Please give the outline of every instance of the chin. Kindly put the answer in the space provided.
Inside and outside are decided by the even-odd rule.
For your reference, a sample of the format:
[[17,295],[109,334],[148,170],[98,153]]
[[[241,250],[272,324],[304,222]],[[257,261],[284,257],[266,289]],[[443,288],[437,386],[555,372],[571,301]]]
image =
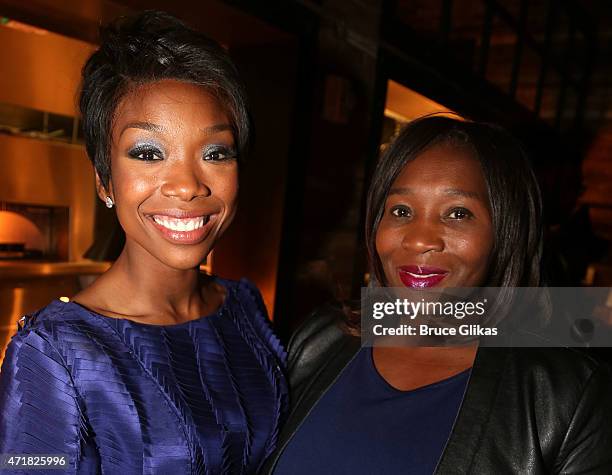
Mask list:
[[160,261],[169,267],[178,270],[188,270],[198,268],[203,263],[210,252],[211,249],[207,249],[206,252],[170,252],[163,256],[156,256]]
[[161,261],[169,267],[176,270],[183,271],[190,270],[198,267],[204,262],[204,258],[201,260],[180,260],[174,259]]

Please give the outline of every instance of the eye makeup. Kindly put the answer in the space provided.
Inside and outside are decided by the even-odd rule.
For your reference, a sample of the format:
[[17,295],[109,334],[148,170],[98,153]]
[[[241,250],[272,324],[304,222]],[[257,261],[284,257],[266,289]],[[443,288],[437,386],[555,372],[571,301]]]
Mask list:
[[128,150],[127,155],[132,159],[144,161],[155,161],[163,159],[164,155],[161,149],[157,144],[151,143],[141,143],[132,147]]
[[[153,143],[141,143],[130,148],[126,154],[132,159],[150,162],[153,161],[163,160],[165,157],[161,147]],[[237,158],[237,153],[234,147],[225,145],[213,144],[205,147],[202,153],[203,161],[220,162],[232,160]]]
[[237,155],[235,148],[220,144],[212,144],[205,147],[202,153],[203,158],[205,161],[220,162],[236,159]]

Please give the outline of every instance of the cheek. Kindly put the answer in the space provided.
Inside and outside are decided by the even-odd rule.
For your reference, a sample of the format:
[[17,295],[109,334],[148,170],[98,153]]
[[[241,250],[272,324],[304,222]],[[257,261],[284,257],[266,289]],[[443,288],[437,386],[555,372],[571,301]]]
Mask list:
[[117,217],[121,226],[128,236],[134,237],[140,232],[141,224],[138,216],[141,205],[154,194],[157,187],[158,180],[154,174],[133,170],[128,167],[120,166],[113,169],[112,174],[112,188],[115,201]]
[[213,195],[215,195],[225,203],[228,208],[235,207],[238,197],[239,184],[238,181],[238,173],[237,169],[225,170],[220,172],[213,178],[214,182],[211,187],[213,191]]
[[492,237],[489,229],[482,229],[475,233],[470,233],[470,235],[464,235],[459,238],[447,241],[454,243],[454,254],[460,257],[466,267],[474,273],[479,274],[486,272],[492,248]]
[[148,170],[139,163],[127,163],[123,160],[113,160],[111,176],[113,191],[118,208],[120,208],[122,202],[136,203],[143,200],[150,195],[157,185],[158,178],[152,170]]
[[376,250],[384,268],[392,264],[391,258],[395,250],[401,247],[401,242],[402,238],[400,233],[390,228],[383,223],[381,223],[377,231],[375,240]]
[[221,229],[227,228],[233,219],[237,209],[238,201],[238,196],[239,186],[237,165],[235,164],[233,167],[221,168],[209,172],[208,179],[209,186],[213,198],[221,202],[225,211],[223,217],[224,221],[221,224]]
[[153,177],[140,174],[133,174],[131,175],[124,176],[119,180],[117,181],[116,192],[119,196],[116,198],[120,201],[123,199],[128,199],[129,201],[136,202],[149,196],[156,187],[157,180]]

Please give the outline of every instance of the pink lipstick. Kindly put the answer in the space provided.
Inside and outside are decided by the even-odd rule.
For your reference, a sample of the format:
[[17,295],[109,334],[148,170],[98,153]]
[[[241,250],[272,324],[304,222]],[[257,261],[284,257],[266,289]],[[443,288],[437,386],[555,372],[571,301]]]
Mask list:
[[164,213],[158,213],[148,216],[153,225],[162,235],[166,240],[179,244],[196,244],[204,240],[208,234],[213,222],[215,221],[216,215],[207,215],[192,213],[166,212]]
[[444,269],[435,267],[418,265],[407,265],[398,268],[398,272],[401,282],[407,287],[419,289],[431,287],[435,286],[443,280],[449,272]]

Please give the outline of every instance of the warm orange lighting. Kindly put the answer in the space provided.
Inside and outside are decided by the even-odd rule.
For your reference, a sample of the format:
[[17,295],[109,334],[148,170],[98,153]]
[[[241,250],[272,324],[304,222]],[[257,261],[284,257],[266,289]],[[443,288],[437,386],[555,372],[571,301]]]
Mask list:
[[45,250],[45,241],[41,232],[35,224],[20,214],[9,211],[0,211],[0,243],[23,243],[27,249]]
[[39,35],[45,35],[49,34],[49,31],[10,19],[6,18],[3,18],[4,21],[0,22],[0,26],[1,25],[5,27],[24,32]]
[[12,292],[12,308],[10,311],[8,320],[2,322],[3,326],[0,326],[0,365],[4,357],[4,353],[9,342],[17,328],[17,321],[21,318],[22,314],[21,311],[24,305],[25,297],[25,292],[23,287],[15,287]]
[[436,114],[458,118],[459,116],[446,107],[394,81],[389,80],[387,86],[387,93],[385,107],[385,115],[399,122],[408,122],[423,116],[432,114]]

